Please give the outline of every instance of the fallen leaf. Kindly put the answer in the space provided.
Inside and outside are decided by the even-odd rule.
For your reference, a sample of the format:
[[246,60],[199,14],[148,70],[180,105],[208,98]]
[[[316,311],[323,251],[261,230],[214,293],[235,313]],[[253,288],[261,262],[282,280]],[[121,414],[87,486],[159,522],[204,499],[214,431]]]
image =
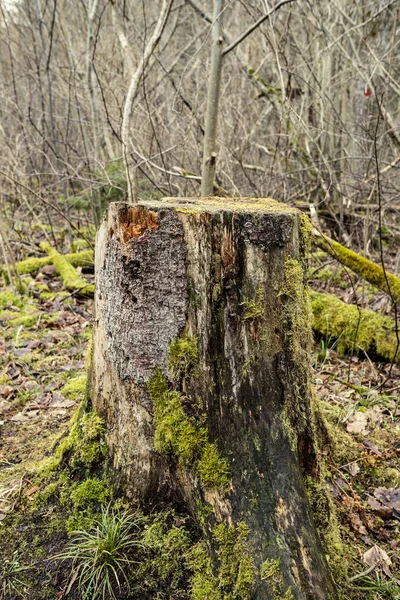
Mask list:
[[366,448],[370,450],[375,454],[380,457],[382,456],[382,454],[377,446],[368,440],[364,439],[362,443]]
[[10,402],[3,400],[4,401],[0,401],[0,415],[4,414],[9,411],[12,407],[12,406],[10,403]]
[[374,490],[374,496],[384,504],[384,505],[396,510],[400,512],[400,488],[387,488],[381,487]]
[[40,489],[39,486],[36,485],[29,489],[30,490],[25,491],[25,495],[28,496],[30,496],[36,492]]
[[21,349],[16,349],[14,352],[15,356],[20,357],[25,356],[31,353],[31,350],[27,348],[19,348]]
[[53,409],[51,412],[52,415],[57,416],[63,416],[67,415],[67,413],[66,409],[62,408],[56,408],[58,409]]
[[355,532],[359,535],[365,536],[369,535],[364,525],[361,520],[360,516],[356,513],[350,513],[348,516],[351,526]]
[[40,411],[38,410],[31,410],[24,412],[20,412],[10,418],[10,421],[17,422],[25,422],[38,416]]
[[376,406],[367,409],[366,413],[365,414],[368,420],[371,424],[379,424],[382,422],[383,418],[383,411],[380,407]]
[[367,500],[367,502],[370,507],[378,516],[384,520],[388,520],[391,519],[392,515],[392,508],[389,507],[384,505],[380,502],[374,498],[370,497]]
[[40,411],[36,409],[34,410],[29,410],[25,413],[28,418],[29,419],[30,419],[34,418],[38,416]]
[[62,401],[57,401],[51,404],[50,407],[50,408],[54,409],[52,408],[64,409],[69,408],[76,405],[76,404],[74,401],[70,400],[64,400]]
[[374,569],[381,566],[386,575],[390,576],[390,565],[393,563],[385,551],[376,545],[375,545],[363,554],[362,558],[364,563],[368,566]]
[[28,420],[28,418],[26,414],[22,412],[19,412],[10,418],[10,421],[17,422],[24,422]]
[[368,418],[366,414],[358,410],[349,420],[346,427],[348,432],[353,433],[359,433],[366,434],[368,431]]
[[27,347],[28,348],[31,350],[38,348],[41,344],[41,341],[39,340],[33,340],[31,341],[30,341]]
[[353,477],[357,475],[360,470],[360,468],[357,462],[353,462],[346,465],[344,467]]
[[360,538],[365,544],[370,546],[372,544],[371,540],[369,536],[361,536],[361,538]]
[[44,265],[41,270],[43,274],[50,275],[54,274],[55,273],[55,269],[54,265]]
[[14,392],[14,388],[12,386],[8,385],[0,385],[0,396],[4,397],[2,398],[7,398]]

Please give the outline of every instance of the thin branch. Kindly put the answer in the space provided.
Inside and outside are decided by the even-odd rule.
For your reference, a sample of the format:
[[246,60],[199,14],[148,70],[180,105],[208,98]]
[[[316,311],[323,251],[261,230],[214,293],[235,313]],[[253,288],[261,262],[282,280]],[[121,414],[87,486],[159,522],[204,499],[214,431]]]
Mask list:
[[76,225],[72,223],[70,219],[56,206],[44,199],[32,189],[24,184],[23,184],[8,174],[0,170],[0,174],[7,178],[18,186],[26,190],[35,196],[39,201],[48,206],[54,210],[64,219],[68,222],[71,227],[79,233],[81,237],[85,239],[89,245],[91,249],[94,249],[90,241],[85,237],[80,229]]
[[283,6],[296,0],[283,0],[276,5],[276,6],[272,8],[270,12],[264,15],[259,19],[252,25],[236,40],[223,50],[222,55],[225,56],[234,49],[256,29],[264,22],[269,18]]
[[130,166],[128,158],[130,153],[128,149],[129,139],[129,128],[134,99],[137,93],[139,84],[148,63],[160,39],[163,32],[174,0],[164,0],[155,29],[151,38],[144,51],[142,59],[136,71],[133,75],[131,81],[126,98],[124,109],[121,134],[123,145],[123,155],[125,168],[127,177],[128,189],[128,198],[130,202],[134,202],[136,194],[135,175]]

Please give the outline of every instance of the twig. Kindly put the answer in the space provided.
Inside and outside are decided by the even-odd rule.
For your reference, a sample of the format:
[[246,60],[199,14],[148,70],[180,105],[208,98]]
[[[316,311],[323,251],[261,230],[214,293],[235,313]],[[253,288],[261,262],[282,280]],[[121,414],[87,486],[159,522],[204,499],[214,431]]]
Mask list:
[[66,220],[73,229],[77,231],[80,235],[89,245],[92,250],[94,250],[93,246],[89,239],[87,239],[76,225],[72,223],[72,222],[58,207],[54,205],[50,202],[44,199],[32,189],[24,184],[23,184],[8,174],[0,170],[0,175],[3,175],[17,185],[21,187],[29,192],[39,199],[39,201],[48,206],[57,212],[60,216]]
[[224,56],[230,52],[252,33],[253,31],[269,18],[283,6],[296,0],[283,0],[270,10],[270,12],[264,15],[259,19],[244,32],[241,36],[222,51],[222,55]]

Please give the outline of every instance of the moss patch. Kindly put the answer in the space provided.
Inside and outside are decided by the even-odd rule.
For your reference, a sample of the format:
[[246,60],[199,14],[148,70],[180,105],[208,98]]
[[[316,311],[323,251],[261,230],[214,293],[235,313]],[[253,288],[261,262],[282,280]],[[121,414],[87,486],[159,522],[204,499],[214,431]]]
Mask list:
[[135,567],[133,576],[138,596],[145,592],[153,597],[162,598],[188,598],[185,589],[187,585],[187,580],[190,576],[186,562],[186,555],[193,543],[193,533],[188,526],[188,518],[178,514],[171,510],[160,512],[147,518],[142,537],[145,553],[142,561]]
[[72,400],[77,401],[81,401],[84,397],[86,392],[87,382],[87,374],[84,372],[79,375],[68,380],[65,385],[61,389],[61,393],[65,395]]
[[325,546],[326,552],[326,557],[332,573],[336,582],[345,581],[347,575],[348,563],[344,556],[344,548],[339,523],[333,501],[327,492],[326,483],[307,477],[305,481],[307,494],[311,505],[314,519],[320,537]]
[[246,299],[239,305],[244,307],[243,320],[254,320],[264,318],[265,303],[263,293],[259,286],[256,292],[255,298],[250,299]]
[[154,439],[155,449],[162,454],[171,454],[175,456],[182,467],[190,469],[199,479],[201,484],[205,489],[216,488],[223,490],[227,488],[229,480],[227,460],[219,455],[216,445],[208,441],[208,430],[202,418],[197,418],[187,415],[185,409],[185,397],[179,392],[168,388],[167,379],[158,369],[148,383],[148,389],[154,405],[154,418],[155,432]]
[[93,295],[94,291],[94,286],[89,284],[83,279],[80,276],[76,270],[65,257],[55,250],[46,242],[42,242],[41,247],[42,250],[47,252],[57,272],[62,278],[63,285],[68,291],[75,292],[79,291],[82,295]]
[[24,303],[21,297],[17,296],[12,292],[8,291],[2,291],[0,294],[0,309],[5,309],[14,306],[20,308],[24,308]]
[[395,302],[400,303],[400,279],[388,271],[385,273],[382,267],[353,251],[346,248],[339,243],[323,235],[315,235],[313,240],[316,245],[338,260],[345,266],[373,285],[389,294]]
[[296,366],[295,373],[302,373],[301,377],[293,378],[290,372],[288,374],[289,392],[283,408],[281,419],[293,450],[297,448],[298,435],[311,425],[309,415],[305,413],[306,404],[302,398],[311,396],[311,365],[310,360],[311,338],[311,307],[305,280],[305,270],[304,265],[294,258],[285,258],[284,265],[283,281],[280,293],[282,299],[285,328],[285,342],[289,350],[291,359]]
[[354,305],[347,304],[333,295],[310,291],[313,313],[313,327],[315,331],[326,339],[330,338],[337,341],[336,348],[340,354],[352,351],[359,351],[374,355],[389,361],[400,359],[400,350],[395,354],[397,343],[394,320],[389,317],[381,315],[369,309],[359,309]]
[[[36,272],[41,268],[52,263],[52,258],[50,255],[43,257],[30,257],[17,263],[17,272],[21,275],[27,275]],[[81,252],[75,251],[64,255],[65,260],[75,267],[79,266],[84,267],[92,266],[94,261],[94,254],[93,250],[85,250]],[[43,245],[43,249],[48,250]],[[85,243],[87,247],[87,242],[85,242]]]
[[67,461],[72,470],[83,469],[90,470],[95,465],[102,462],[106,454],[106,447],[103,423],[99,416],[95,412],[85,413],[79,420],[77,411],[75,418],[68,435],[58,445],[54,453],[49,459],[45,459],[41,465],[40,471],[45,479],[50,473],[59,469],[63,462]]
[[198,338],[195,336],[191,336],[186,333],[185,334],[173,341],[169,346],[168,359],[168,366],[170,375],[174,379],[179,379],[187,374],[197,363],[199,355],[198,346]]
[[193,573],[191,581],[191,599],[196,600],[202,600],[206,598],[210,600],[250,600],[252,593],[256,571],[254,563],[246,542],[250,529],[241,521],[236,527],[229,527],[224,524],[219,524],[214,527],[212,535],[213,539],[216,544],[216,551],[217,565],[212,565],[211,554],[207,541],[204,540],[194,547],[189,555],[188,563]]

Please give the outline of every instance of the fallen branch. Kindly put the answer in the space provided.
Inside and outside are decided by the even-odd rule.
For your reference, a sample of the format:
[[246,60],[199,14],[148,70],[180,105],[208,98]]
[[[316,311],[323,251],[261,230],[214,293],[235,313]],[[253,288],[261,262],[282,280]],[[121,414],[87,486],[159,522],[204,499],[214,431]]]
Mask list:
[[336,341],[336,349],[341,355],[356,349],[367,354],[371,354],[387,361],[400,361],[400,352],[394,357],[397,345],[396,329],[394,319],[377,313],[369,309],[361,309],[354,305],[347,304],[332,294],[310,291],[313,314],[313,330],[328,340]]
[[[42,267],[53,263],[52,256],[45,256],[43,257],[31,257],[19,262],[16,264],[17,272],[21,275],[25,275],[33,273]],[[71,253],[62,255],[72,266],[77,267],[93,266],[94,262],[94,254],[93,250],[87,250],[77,253]]]
[[69,291],[78,293],[85,296],[93,296],[94,292],[94,284],[89,284],[83,279],[80,276],[74,267],[66,258],[66,256],[61,254],[56,250],[47,242],[42,242],[40,246],[43,251],[47,252],[52,264],[53,264],[57,273],[61,276],[64,288]]
[[389,295],[393,301],[400,304],[400,279],[393,274],[386,271],[382,267],[351,250],[348,249],[339,243],[322,234],[317,233],[313,238],[314,244],[329,254],[343,265],[370,283]]

